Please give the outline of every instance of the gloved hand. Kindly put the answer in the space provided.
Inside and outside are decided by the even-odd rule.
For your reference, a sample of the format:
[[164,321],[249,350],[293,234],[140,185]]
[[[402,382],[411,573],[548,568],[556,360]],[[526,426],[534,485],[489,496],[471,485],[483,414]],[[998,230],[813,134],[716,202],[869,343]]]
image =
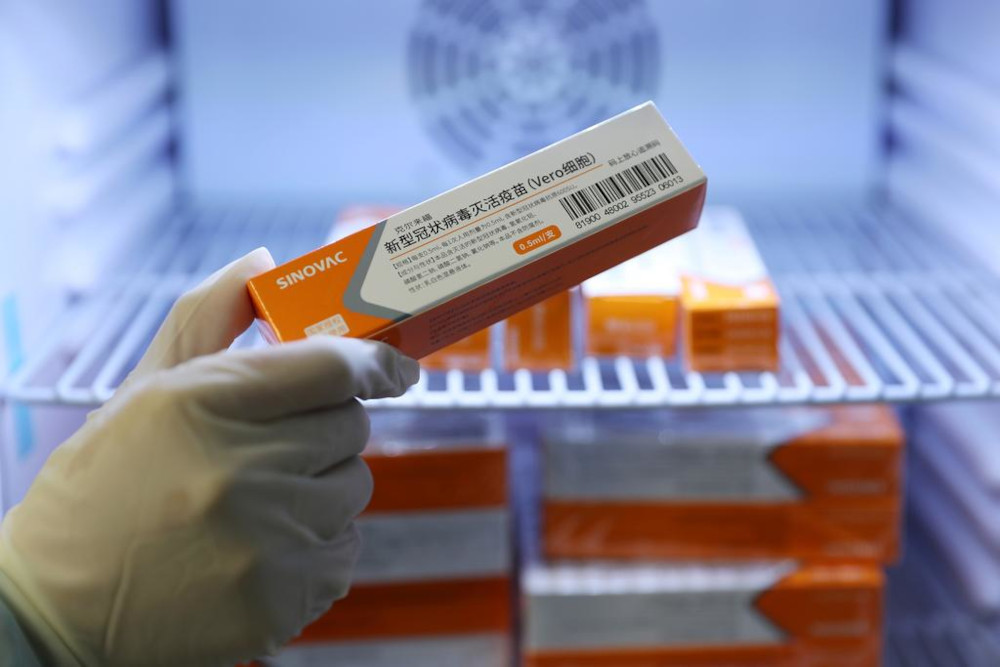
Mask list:
[[372,486],[369,470],[358,456],[368,438],[368,420],[358,398],[397,396],[418,378],[418,363],[382,344],[326,336],[264,349],[219,353],[253,320],[245,280],[274,266],[263,248],[228,266],[178,301],[141,362],[113,398],[52,454],[21,504],[10,511],[0,528],[0,592],[54,664],[112,665],[228,665],[276,650],[346,593],[360,544],[352,520],[367,505]]

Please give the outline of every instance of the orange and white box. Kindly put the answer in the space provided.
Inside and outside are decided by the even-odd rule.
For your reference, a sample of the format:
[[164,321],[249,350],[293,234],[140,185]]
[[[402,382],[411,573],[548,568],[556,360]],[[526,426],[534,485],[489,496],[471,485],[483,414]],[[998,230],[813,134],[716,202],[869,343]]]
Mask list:
[[523,664],[527,667],[692,667],[878,667],[881,653],[883,574],[872,565],[801,566],[788,561],[722,565],[592,564],[529,565],[522,576],[523,634]]
[[424,357],[420,362],[424,369],[442,371],[455,370],[474,372],[485,370],[491,366],[492,327],[481,330]]
[[417,359],[471,335],[697,226],[708,180],[652,104],[646,103],[351,235],[251,279],[248,285],[265,338],[275,343],[324,334],[376,339],[388,342]]
[[[484,329],[426,356],[422,361],[424,369],[444,371],[453,369],[472,372],[485,370],[491,366],[491,329]],[[353,205],[344,208],[340,211],[327,239],[328,244],[334,243],[345,237],[363,230],[402,211],[404,207],[388,205]]]
[[[311,626],[280,656],[279,665],[347,664],[366,667],[466,664],[508,666],[510,653],[512,566],[510,516],[507,503],[507,456],[495,416],[462,415],[443,423],[412,413],[375,416],[371,444],[363,455],[373,474],[375,489],[370,505],[357,521],[363,545],[350,594]],[[472,654],[478,661],[460,662]]]
[[333,644],[296,644],[268,660],[262,667],[453,667],[510,667],[512,654],[511,641],[507,634],[487,633],[396,639],[379,638],[369,641],[346,641]]
[[725,207],[711,207],[706,210],[697,230],[684,238],[687,263],[681,275],[682,332],[686,365],[692,370],[706,372],[775,370],[779,367],[780,301],[775,287],[742,217],[736,209]]
[[679,320],[681,284],[680,274],[685,265],[686,243],[687,236],[683,236],[670,243],[659,246],[585,282],[582,287],[586,311],[586,347],[589,354],[597,356],[672,357],[676,352],[677,333]]
[[903,431],[892,410],[883,405],[828,407],[776,407],[666,413],[578,416],[548,431],[543,439],[542,544],[546,558],[693,559],[791,558],[820,561],[849,559],[892,563],[899,555],[902,505]]
[[563,291],[507,319],[504,325],[504,368],[511,371],[521,368],[538,371],[572,368],[573,362],[572,313],[573,291]]

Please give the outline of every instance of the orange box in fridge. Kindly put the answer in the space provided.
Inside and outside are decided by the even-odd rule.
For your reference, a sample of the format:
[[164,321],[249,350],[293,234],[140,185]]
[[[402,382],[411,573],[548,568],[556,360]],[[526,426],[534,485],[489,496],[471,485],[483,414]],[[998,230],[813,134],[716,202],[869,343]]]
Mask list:
[[343,641],[378,638],[470,634],[509,631],[511,624],[511,581],[509,577],[496,576],[492,577],[355,585],[347,597],[335,604],[332,609],[304,630],[296,642]]
[[545,555],[551,558],[663,559],[678,560],[703,559],[722,560],[790,557],[820,562],[855,561],[894,563],[900,555],[901,499],[882,499],[833,503],[828,501],[806,500],[796,503],[715,502],[695,501],[684,503],[561,501],[546,501],[545,506]]
[[496,415],[473,412],[449,415],[445,420],[430,419],[420,412],[387,412],[373,415],[370,442],[362,455],[372,472],[375,488],[365,514],[499,508],[506,510],[508,498],[508,462],[503,423]]
[[443,371],[452,369],[471,372],[484,370],[490,366],[491,358],[491,329],[487,328],[477,332],[445,347],[423,358],[422,365],[426,369]]
[[702,565],[581,563],[552,565],[529,565],[522,577],[523,634],[523,664],[527,667],[804,667],[878,667],[881,655],[883,576],[879,569],[870,565],[811,566],[786,562]]
[[704,559],[797,558],[821,561],[844,559],[891,562],[899,555],[902,507],[903,430],[891,409],[880,405],[825,407],[772,407],[638,415],[577,417],[547,431],[543,439],[542,548],[548,558]]
[[680,273],[684,264],[685,236],[671,243],[662,245],[586,281],[582,287],[586,312],[586,347],[589,354],[597,356],[671,357],[675,354],[680,304]]
[[387,342],[419,359],[542,301],[696,226],[705,198],[707,179],[651,103],[647,103],[285,264],[250,280],[249,288],[264,336],[273,343],[326,334],[374,339]]
[[678,309],[678,300],[667,296],[645,295],[620,295],[614,296],[587,297],[588,319],[588,337],[587,348],[589,353],[596,356],[617,356],[646,357],[651,356],[672,357],[676,350],[676,332]]
[[682,333],[686,366],[692,370],[706,372],[757,370],[776,370],[779,364],[780,300],[750,233],[737,210],[724,207],[711,207],[706,209],[698,229],[685,237],[687,263],[681,275]]
[[524,368],[535,370],[569,369],[573,362],[572,329],[572,292],[564,291],[508,318],[505,323],[504,334],[504,367],[509,370]]
[[348,595],[310,625],[278,655],[277,664],[301,664],[394,667],[401,665],[433,667],[444,664],[474,664],[486,667],[505,667],[510,664],[512,621],[512,580],[507,576],[476,576],[441,580],[417,580],[353,585]]

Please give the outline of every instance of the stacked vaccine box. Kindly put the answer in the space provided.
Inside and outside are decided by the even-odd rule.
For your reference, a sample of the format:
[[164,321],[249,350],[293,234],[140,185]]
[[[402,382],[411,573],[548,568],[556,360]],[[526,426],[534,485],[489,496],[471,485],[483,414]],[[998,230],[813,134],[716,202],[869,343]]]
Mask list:
[[507,452],[496,416],[450,414],[444,421],[413,413],[399,414],[373,414],[373,436],[364,456],[373,474],[375,489],[370,505],[357,521],[364,544],[350,593],[281,653],[276,662],[284,667],[344,665],[355,667],[465,667],[469,665],[508,667],[511,655],[513,576],[507,484]]
[[712,206],[705,208],[698,227],[679,238],[651,250],[583,283],[586,310],[586,349],[596,356],[673,357],[678,351],[689,370],[712,372],[777,369],[779,358],[779,297],[745,222],[736,208]]
[[543,551],[551,558],[759,558],[788,557],[817,560],[852,558],[887,563],[898,556],[899,537],[902,431],[889,407],[867,406],[768,408],[665,412],[657,411],[611,412],[576,417],[544,434]]
[[687,237],[687,263],[681,274],[681,298],[683,354],[686,366],[694,371],[715,372],[743,370],[776,370],[779,364],[779,297],[743,217],[734,208],[714,208],[703,219],[706,224]]
[[879,664],[883,576],[877,568],[861,565],[809,566],[788,562],[725,564],[564,564],[526,567],[522,580],[525,610],[523,664],[527,667],[638,667],[677,665],[707,667],[874,667]]
[[765,408],[695,411],[620,411],[572,415],[544,430],[538,466],[537,526],[522,579],[524,659],[528,665],[559,667],[601,665],[744,665],[877,666],[881,627],[882,565],[896,560],[900,543],[902,430],[891,410],[877,405],[822,408]]

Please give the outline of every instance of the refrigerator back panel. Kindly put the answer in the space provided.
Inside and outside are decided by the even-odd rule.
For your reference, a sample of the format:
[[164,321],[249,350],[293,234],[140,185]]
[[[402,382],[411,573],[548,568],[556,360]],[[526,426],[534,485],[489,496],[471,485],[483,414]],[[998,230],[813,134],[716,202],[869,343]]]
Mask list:
[[200,201],[323,201],[395,198],[405,203],[424,198],[539,148],[648,99],[655,101],[711,176],[715,197],[865,193],[878,168],[879,105],[886,1],[850,0],[834,3],[763,0],[749,2],[653,0],[423,0],[384,0],[373,4],[302,0],[293,12],[278,0],[173,0],[172,9],[182,91],[180,107],[182,171],[188,192]]

